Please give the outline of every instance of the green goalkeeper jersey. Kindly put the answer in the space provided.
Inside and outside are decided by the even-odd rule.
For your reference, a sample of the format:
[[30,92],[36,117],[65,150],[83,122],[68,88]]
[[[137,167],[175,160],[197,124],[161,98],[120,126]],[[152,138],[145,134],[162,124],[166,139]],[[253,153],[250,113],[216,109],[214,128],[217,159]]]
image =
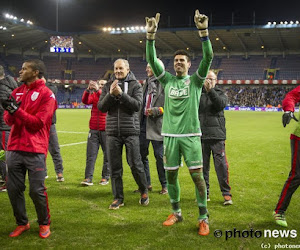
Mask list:
[[208,72],[212,61],[213,55],[211,44],[209,40],[203,41],[203,58],[201,61],[197,71],[192,75],[188,75],[183,77],[175,76],[163,70],[157,59],[155,48],[155,41],[147,40],[146,51],[147,60],[151,67],[155,75],[164,88],[165,96],[164,113],[163,117],[162,134],[164,136],[176,137],[199,136],[201,135],[200,122],[199,123],[198,113],[199,105],[203,83]]

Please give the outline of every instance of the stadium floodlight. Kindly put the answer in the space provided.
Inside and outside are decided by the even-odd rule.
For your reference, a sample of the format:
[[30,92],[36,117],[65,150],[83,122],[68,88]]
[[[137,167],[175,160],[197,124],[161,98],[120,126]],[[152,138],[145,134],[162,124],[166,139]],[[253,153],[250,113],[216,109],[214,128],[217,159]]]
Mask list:
[[294,24],[294,22],[292,21],[290,21],[290,24]]
[[299,23],[299,21],[297,21],[294,23],[298,25]]
[[123,27],[120,29],[123,31],[126,29]]
[[283,21],[280,21],[280,24],[283,24]]
[[271,25],[271,22],[268,22],[267,25]]
[[3,26],[0,26],[0,29],[3,29]]
[[6,18],[9,18],[10,16],[7,12],[5,15]]
[[136,26],[135,29],[138,30],[141,28],[138,26]]
[[104,26],[103,31],[106,32],[107,30],[106,26],[105,28]]
[[146,28],[143,26],[141,26],[140,29],[143,30]]
[[25,22],[24,21],[23,17],[22,19],[20,19],[21,22]]
[[3,30],[7,30],[7,28],[5,27],[3,27]]
[[273,25],[276,25],[276,22],[273,22]]
[[287,20],[286,22],[285,20],[284,24],[288,24]]
[[120,28],[119,27],[115,30],[120,31]]

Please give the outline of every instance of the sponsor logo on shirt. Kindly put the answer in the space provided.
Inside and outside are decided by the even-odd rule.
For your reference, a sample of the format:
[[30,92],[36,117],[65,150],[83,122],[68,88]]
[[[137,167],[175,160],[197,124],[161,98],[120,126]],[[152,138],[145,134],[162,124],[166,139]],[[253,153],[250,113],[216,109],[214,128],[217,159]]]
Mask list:
[[169,98],[176,99],[184,99],[189,97],[190,95],[190,91],[188,90],[190,90],[189,86],[186,86],[186,87],[178,89],[178,88],[171,87],[169,90]]

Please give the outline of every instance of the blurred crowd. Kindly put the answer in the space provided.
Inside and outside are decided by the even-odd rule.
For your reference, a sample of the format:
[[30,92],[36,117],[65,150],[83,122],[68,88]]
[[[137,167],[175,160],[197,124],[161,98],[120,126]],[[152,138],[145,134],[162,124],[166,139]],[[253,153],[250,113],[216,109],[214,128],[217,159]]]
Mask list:
[[223,89],[228,97],[229,101],[228,106],[236,106],[259,107],[280,107],[283,99],[287,93],[296,86],[241,86],[233,85],[229,86],[217,85]]

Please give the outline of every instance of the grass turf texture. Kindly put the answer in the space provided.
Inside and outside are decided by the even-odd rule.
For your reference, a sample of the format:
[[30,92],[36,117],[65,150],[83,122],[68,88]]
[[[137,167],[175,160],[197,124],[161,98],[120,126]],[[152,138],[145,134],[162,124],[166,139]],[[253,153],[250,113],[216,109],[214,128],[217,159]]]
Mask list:
[[[281,123],[281,113],[236,112],[226,111],[228,138],[226,142],[227,159],[230,167],[230,181],[234,204],[230,206],[223,206],[223,198],[220,192],[213,165],[211,167],[211,192],[208,207],[210,214],[210,235],[206,237],[197,235],[197,222],[198,210],[195,200],[195,193],[191,178],[186,167],[180,168],[179,177],[181,188],[181,202],[184,221],[171,227],[163,227],[162,223],[170,213],[171,209],[168,196],[158,194],[161,188],[158,180],[153,153],[151,145],[149,157],[153,190],[150,194],[150,203],[146,208],[138,204],[139,195],[132,192],[137,188],[123,154],[125,206],[115,211],[107,209],[113,200],[110,184],[105,186],[98,185],[101,178],[102,156],[101,149],[98,157],[94,174],[94,186],[84,187],[79,184],[84,178],[86,154],[86,144],[81,144],[70,146],[62,146],[61,151],[64,162],[64,170],[65,183],[56,182],[53,163],[50,154],[47,159],[48,173],[49,177],[46,181],[51,217],[51,237],[45,240],[38,238],[38,226],[36,222],[36,215],[32,201],[28,194],[28,184],[25,192],[27,212],[32,228],[17,238],[9,238],[8,234],[15,228],[15,221],[7,193],[0,193],[0,243],[1,249],[81,249],[85,247],[95,249],[203,249],[207,248],[216,249],[261,249],[261,243],[268,244],[273,249],[276,244],[299,244],[300,224],[299,202],[300,196],[299,189],[294,195],[287,212],[288,229],[281,228],[274,223],[272,213],[290,169],[290,147],[289,136],[295,125],[294,120],[284,129]],[[58,132],[59,140],[61,145],[87,141],[90,110],[57,110],[58,119],[57,130],[64,131],[87,132],[85,133],[70,133]],[[289,237],[265,238],[263,233],[265,229],[274,230],[297,230],[298,237],[294,238]],[[249,230],[248,238],[237,234],[226,240],[225,230],[233,231],[235,227],[238,231]],[[215,237],[213,232],[218,229],[224,233],[219,239]],[[253,233],[257,230],[261,230],[263,235],[259,238],[255,238]],[[252,238],[249,232],[252,228],[253,232]]]

